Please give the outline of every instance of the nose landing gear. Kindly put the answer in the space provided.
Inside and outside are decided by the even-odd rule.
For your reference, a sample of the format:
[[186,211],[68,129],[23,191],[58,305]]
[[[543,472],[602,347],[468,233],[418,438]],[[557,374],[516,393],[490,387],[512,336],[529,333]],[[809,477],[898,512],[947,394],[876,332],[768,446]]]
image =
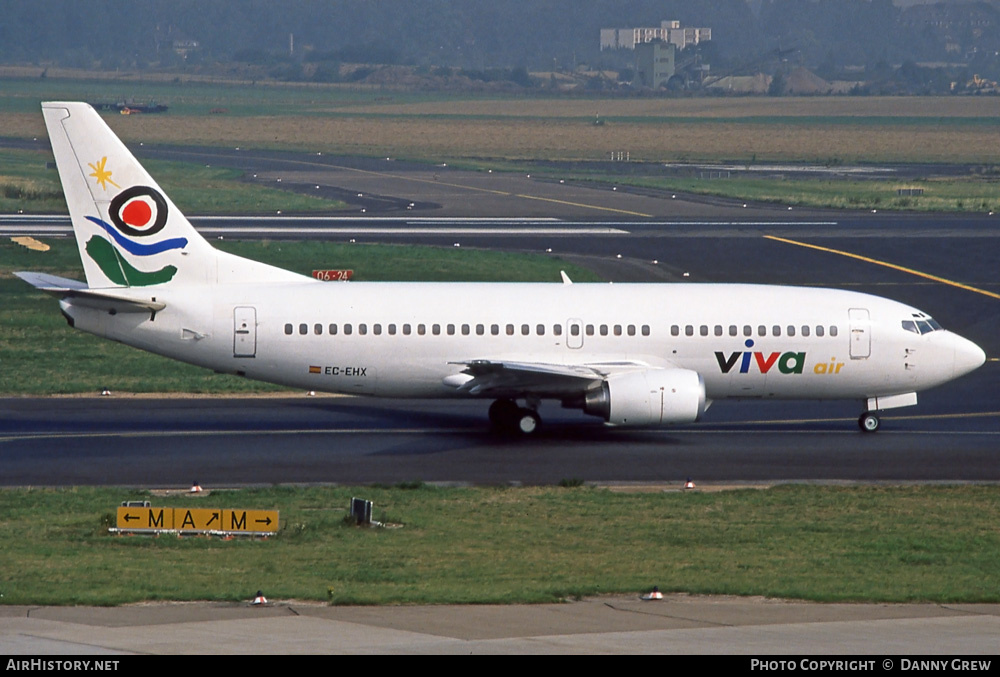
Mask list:
[[866,411],[859,417],[858,422],[861,431],[867,433],[875,433],[880,429],[881,421],[877,413],[872,411]]

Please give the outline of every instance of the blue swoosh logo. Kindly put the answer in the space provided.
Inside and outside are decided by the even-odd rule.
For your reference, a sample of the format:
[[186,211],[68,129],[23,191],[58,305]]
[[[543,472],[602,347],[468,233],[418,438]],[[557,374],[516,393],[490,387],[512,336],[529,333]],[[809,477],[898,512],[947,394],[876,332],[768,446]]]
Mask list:
[[124,237],[110,224],[96,217],[86,216],[88,220],[102,227],[115,241],[119,245],[130,253],[139,256],[148,256],[175,249],[183,249],[189,241],[185,238],[173,238],[150,244],[143,244],[134,242]]

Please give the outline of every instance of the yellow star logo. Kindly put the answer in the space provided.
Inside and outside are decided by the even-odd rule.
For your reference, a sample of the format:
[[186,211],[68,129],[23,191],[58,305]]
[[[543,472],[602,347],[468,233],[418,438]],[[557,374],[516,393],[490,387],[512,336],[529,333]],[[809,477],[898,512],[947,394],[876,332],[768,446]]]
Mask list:
[[106,170],[107,157],[106,156],[96,163],[88,163],[89,167],[95,171],[88,176],[94,177],[100,186],[106,190],[108,183],[117,188],[121,187],[111,179],[112,173],[110,170]]

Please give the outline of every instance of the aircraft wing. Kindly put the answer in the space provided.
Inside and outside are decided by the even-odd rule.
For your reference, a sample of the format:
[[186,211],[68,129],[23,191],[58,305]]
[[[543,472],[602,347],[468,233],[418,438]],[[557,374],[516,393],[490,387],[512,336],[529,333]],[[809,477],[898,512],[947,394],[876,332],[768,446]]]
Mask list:
[[575,365],[506,361],[473,360],[451,363],[466,365],[461,374],[446,378],[444,384],[453,386],[459,391],[474,396],[502,398],[522,397],[529,395],[559,398],[571,396],[595,387],[611,373],[648,368],[645,364],[633,362],[621,362]]
[[61,299],[67,300],[75,305],[119,312],[155,312],[165,308],[165,304],[158,301],[127,298],[111,291],[101,291],[88,288],[85,282],[43,273],[31,272],[15,272],[16,276],[30,284],[37,289]]

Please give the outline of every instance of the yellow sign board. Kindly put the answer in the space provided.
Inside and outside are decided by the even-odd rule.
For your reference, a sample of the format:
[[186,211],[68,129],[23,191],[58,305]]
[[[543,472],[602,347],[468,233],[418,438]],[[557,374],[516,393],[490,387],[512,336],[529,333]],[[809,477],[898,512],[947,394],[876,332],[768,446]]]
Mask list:
[[174,508],[134,507],[118,507],[117,512],[117,523],[119,529],[140,529],[144,530],[153,529],[170,530],[174,528]]
[[278,528],[278,511],[254,510],[223,510],[223,530],[228,531],[271,532],[276,532]]
[[175,522],[175,528],[181,531],[219,531],[223,529],[222,524],[222,515],[223,511],[220,509],[190,509],[174,508]]
[[175,531],[183,533],[193,533],[216,532],[240,534],[265,533],[272,534],[278,532],[279,514],[278,510],[243,510],[200,508],[168,508],[148,507],[118,507],[117,512],[117,529],[125,531]]

